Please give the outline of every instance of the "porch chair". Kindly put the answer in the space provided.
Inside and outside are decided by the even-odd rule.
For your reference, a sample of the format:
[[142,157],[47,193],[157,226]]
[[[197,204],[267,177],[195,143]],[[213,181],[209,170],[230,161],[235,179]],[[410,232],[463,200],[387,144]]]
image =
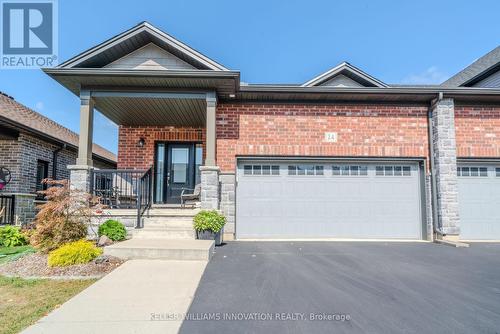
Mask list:
[[[201,190],[201,184],[197,184],[194,189],[184,188],[182,188],[181,197],[180,195],[181,201],[181,207],[185,208],[186,201],[191,200],[189,201],[193,201],[200,198]],[[192,193],[188,193],[188,191],[193,191]]]

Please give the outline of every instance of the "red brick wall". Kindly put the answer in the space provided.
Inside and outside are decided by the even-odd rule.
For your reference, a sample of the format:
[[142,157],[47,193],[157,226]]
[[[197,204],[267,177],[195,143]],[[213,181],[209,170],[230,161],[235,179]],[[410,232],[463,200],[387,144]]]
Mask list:
[[[205,142],[205,130],[201,128],[178,128],[166,126],[119,126],[118,156],[118,168],[147,169],[154,163],[155,141],[172,142],[182,142],[186,141],[193,142]],[[141,137],[145,139],[145,144],[143,148],[136,146]]]
[[[219,104],[217,108],[217,162],[223,172],[235,171],[235,155],[276,155],[299,156],[376,156],[427,157],[428,151],[427,107],[423,106],[359,105],[297,105],[285,104],[281,105],[261,104]],[[324,132],[338,132],[338,140],[335,144],[324,142]]]
[[500,107],[455,106],[455,122],[456,130],[457,152],[457,157],[500,157]]

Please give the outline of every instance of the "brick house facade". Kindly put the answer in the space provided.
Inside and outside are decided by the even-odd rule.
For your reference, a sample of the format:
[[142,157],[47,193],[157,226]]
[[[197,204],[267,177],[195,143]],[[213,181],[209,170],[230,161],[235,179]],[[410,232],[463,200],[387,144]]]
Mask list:
[[[132,170],[154,168],[152,200],[155,204],[173,205],[182,201],[179,194],[171,189],[192,188],[199,181],[201,208],[221,210],[228,222],[224,229],[225,238],[319,238],[324,237],[366,239],[500,239],[500,217],[494,208],[500,199],[500,87],[491,78],[500,63],[500,47],[441,85],[407,86],[387,84],[352,65],[344,62],[302,84],[248,84],[240,81],[240,73],[228,69],[147,23],[142,23],[103,43],[45,72],[82,99],[81,127],[89,127],[94,107],[119,125],[118,167]],[[89,132],[80,148],[83,161],[91,161],[86,148],[92,139]],[[202,159],[201,168],[195,160],[200,152]],[[82,182],[80,189],[87,189],[88,185]]]
[[[8,169],[11,174],[11,181],[0,191],[0,195],[15,195],[15,212],[14,223],[30,223],[36,214],[37,192],[40,188],[37,176],[37,165],[41,163],[46,166],[46,174],[48,178],[61,180],[69,179],[70,173],[66,166],[76,164],[77,151],[75,146],[78,136],[69,130],[18,103],[8,96],[0,95],[0,132],[6,133],[0,139],[0,166]],[[95,166],[102,169],[117,168],[111,153],[100,148],[101,152],[107,152],[107,157],[96,156]],[[39,133],[40,128],[29,129],[24,126],[34,119],[37,121],[37,127],[43,127],[44,134]],[[58,136],[58,139],[48,136],[65,132],[65,136]],[[56,167],[54,170],[54,157],[56,161]]]

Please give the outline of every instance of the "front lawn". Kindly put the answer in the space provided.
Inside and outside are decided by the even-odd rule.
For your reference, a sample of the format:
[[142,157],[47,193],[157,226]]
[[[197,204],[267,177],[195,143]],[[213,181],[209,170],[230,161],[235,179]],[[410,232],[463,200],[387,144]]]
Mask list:
[[0,276],[0,334],[17,333],[32,324],[45,315],[96,281],[92,279],[86,280],[53,280],[45,279],[37,280],[29,279],[11,278]]

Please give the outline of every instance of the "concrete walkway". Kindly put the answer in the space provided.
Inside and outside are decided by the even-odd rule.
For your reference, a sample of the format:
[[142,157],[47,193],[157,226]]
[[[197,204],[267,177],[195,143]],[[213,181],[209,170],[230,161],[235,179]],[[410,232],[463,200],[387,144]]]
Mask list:
[[73,333],[118,333],[122,334],[131,333],[177,333],[182,323],[182,319],[170,320],[168,319],[186,313],[191,303],[198,285],[207,263],[206,261],[130,260],[97,282],[27,329],[22,333]]

